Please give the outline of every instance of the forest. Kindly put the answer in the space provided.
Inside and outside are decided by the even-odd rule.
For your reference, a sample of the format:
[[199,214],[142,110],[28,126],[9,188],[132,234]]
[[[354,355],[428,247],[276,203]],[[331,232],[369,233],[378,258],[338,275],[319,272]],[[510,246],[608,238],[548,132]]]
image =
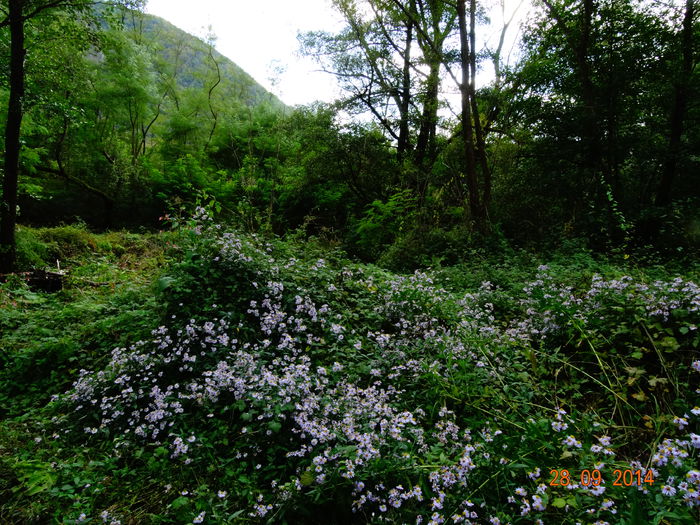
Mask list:
[[195,37],[146,12],[145,0],[0,0],[0,126],[2,134],[0,213],[0,524],[91,523],[127,524],[232,523],[309,524],[399,523],[696,525],[700,520],[700,18],[695,0],[532,0],[467,0],[328,0],[343,23],[341,30],[299,32],[299,52],[336,80],[340,95],[333,101],[290,107],[216,49],[216,34]]

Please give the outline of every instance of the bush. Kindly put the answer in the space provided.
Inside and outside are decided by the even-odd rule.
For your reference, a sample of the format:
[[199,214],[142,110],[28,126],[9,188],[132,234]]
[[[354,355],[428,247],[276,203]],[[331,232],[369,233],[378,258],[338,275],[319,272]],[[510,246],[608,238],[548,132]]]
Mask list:
[[42,241],[35,230],[23,227],[18,227],[16,233],[16,241],[17,267],[19,271],[27,271],[36,268],[43,268],[56,263],[50,264],[50,254],[55,253],[56,247]]
[[[171,317],[148,338],[114,349],[108,364],[82,374],[58,405],[60,428],[72,430],[70,440],[108,451],[157,484],[152,490],[167,500],[154,509],[161,521],[180,522],[207,517],[219,522],[242,520],[314,523],[320,511],[333,522],[435,522],[486,519],[494,523],[542,519],[569,524],[592,519],[655,522],[696,523],[698,515],[698,384],[700,361],[694,360],[700,309],[699,287],[683,279],[645,284],[629,278],[587,280],[540,268],[532,281],[514,296],[487,282],[468,292],[442,289],[429,274],[396,275],[373,267],[349,264],[337,258],[296,255],[292,247],[220,229],[201,211],[181,240],[185,260],[174,267],[161,294]],[[110,498],[86,500],[83,508],[95,514],[116,502]]]

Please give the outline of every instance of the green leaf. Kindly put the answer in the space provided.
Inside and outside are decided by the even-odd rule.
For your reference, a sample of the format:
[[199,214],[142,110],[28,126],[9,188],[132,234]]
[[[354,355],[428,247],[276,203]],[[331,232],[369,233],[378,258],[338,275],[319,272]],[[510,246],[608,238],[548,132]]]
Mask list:
[[307,470],[302,475],[300,479],[302,485],[307,486],[311,485],[315,479],[313,474],[311,471]]
[[560,498],[555,498],[551,503],[551,505],[557,508],[564,508],[567,504],[566,500],[564,498],[558,497]]
[[188,504],[190,500],[186,497],[182,496],[174,500],[171,504],[171,508],[176,510]]

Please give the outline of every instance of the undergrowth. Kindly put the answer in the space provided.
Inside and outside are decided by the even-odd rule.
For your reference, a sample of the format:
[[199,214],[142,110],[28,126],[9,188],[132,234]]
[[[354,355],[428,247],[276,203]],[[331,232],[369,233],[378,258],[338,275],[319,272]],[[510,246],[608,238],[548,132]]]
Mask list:
[[94,257],[74,274],[114,276],[114,291],[75,284],[52,298],[23,288],[3,289],[2,323],[16,330],[2,339],[7,372],[0,380],[4,410],[0,447],[0,518],[9,522],[114,523],[697,523],[699,516],[700,380],[700,288],[687,276],[670,275],[661,268],[623,267],[582,254],[543,261],[523,252],[501,262],[484,261],[404,275],[348,261],[338,252],[227,231],[203,211],[169,238],[171,261],[163,272],[139,266],[133,283],[126,283],[120,263],[132,248],[117,256],[111,246],[103,269]]

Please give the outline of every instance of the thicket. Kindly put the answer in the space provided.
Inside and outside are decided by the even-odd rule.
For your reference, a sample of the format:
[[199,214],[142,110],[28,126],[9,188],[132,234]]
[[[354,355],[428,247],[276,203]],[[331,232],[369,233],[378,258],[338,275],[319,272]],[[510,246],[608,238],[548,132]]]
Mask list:
[[[658,252],[668,260],[680,255],[694,256],[698,250],[697,87],[696,51],[697,28],[692,2],[666,10],[626,1],[595,2],[592,10],[571,2],[550,3],[531,17],[522,40],[520,61],[506,68],[495,49],[485,48],[476,58],[479,67],[497,66],[496,80],[479,90],[469,78],[471,125],[484,136],[476,148],[478,187],[469,190],[462,137],[464,125],[450,97],[450,78],[418,75],[420,67],[457,68],[458,46],[456,16],[449,6],[420,1],[414,14],[399,9],[397,3],[367,1],[368,10],[352,10],[353,2],[337,2],[341,15],[360,33],[314,34],[302,38],[302,50],[342,77],[345,95],[334,104],[287,108],[214,50],[214,40],[198,40],[159,20],[134,11],[99,11],[93,25],[58,11],[27,21],[27,81],[20,184],[20,222],[42,226],[83,220],[94,228],[156,226],[163,215],[191,214],[198,201],[216,198],[224,219],[249,232],[312,236],[342,247],[351,256],[401,270],[466,260],[465,254],[518,247],[557,248],[563,243],[624,255]],[[407,64],[387,52],[387,34],[416,40]],[[472,212],[470,192],[484,195],[478,217]],[[354,119],[356,114],[380,115],[379,106],[387,108],[383,119]],[[471,33],[479,35],[485,21],[478,12]],[[363,84],[368,78],[381,78],[381,89]],[[8,100],[7,83],[2,83],[0,100]],[[408,66],[408,81],[398,73]]]
[[[544,2],[525,32],[520,63],[507,69],[494,49],[465,54],[463,46],[484,20],[476,2],[368,1],[335,1],[349,27],[337,35],[318,33],[301,37],[304,50],[344,77],[346,97],[332,104],[287,109],[214,51],[213,40],[194,40],[136,11],[117,10],[76,17],[57,9],[25,20],[27,48],[17,247],[18,270],[65,269],[63,289],[51,295],[32,288],[21,273],[4,275],[0,287],[0,520],[12,523],[446,523],[697,523],[700,519],[700,332],[697,96],[697,25],[693,0],[666,9],[629,1]],[[461,110],[450,113],[445,71],[463,69]],[[497,70],[496,82],[476,90],[475,71],[489,57]],[[8,82],[0,84],[0,111],[7,111]],[[0,25],[0,48],[8,51],[8,35]],[[375,120],[351,118],[369,110]]]
[[[123,281],[86,311],[84,301],[64,303],[31,293],[19,285],[3,284],[3,303],[20,302],[21,308],[0,310],[4,327],[23,323],[34,332],[49,309],[59,313],[50,338],[44,331],[32,346],[8,353],[1,381],[13,411],[42,406],[50,394],[54,400],[44,408],[2,423],[2,518],[10,521],[214,523],[255,522],[456,522],[529,523],[539,519],[561,523],[696,523],[699,509],[700,381],[699,343],[700,288],[686,277],[675,278],[662,269],[633,271],[583,255],[545,265],[526,254],[505,262],[402,275],[349,261],[328,249],[252,236],[215,224],[203,209],[169,238],[171,259],[148,290]],[[59,246],[79,244],[84,232],[46,232]],[[572,484],[552,486],[552,469],[568,470]],[[602,484],[580,480],[583,470],[602,473]],[[3,345],[32,337],[19,333],[3,336]],[[615,470],[641,472],[618,482]],[[64,293],[80,296],[86,287],[77,283]],[[76,324],[88,314],[95,322]],[[105,249],[107,239],[91,237]]]

